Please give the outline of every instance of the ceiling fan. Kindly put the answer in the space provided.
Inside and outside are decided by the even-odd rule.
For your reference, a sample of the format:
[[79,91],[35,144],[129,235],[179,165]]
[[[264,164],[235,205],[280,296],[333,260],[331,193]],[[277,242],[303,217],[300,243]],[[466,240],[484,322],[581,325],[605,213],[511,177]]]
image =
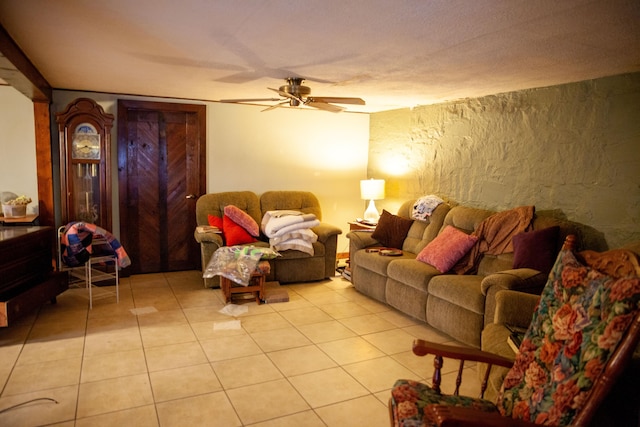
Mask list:
[[232,103],[258,102],[271,101],[281,101],[261,111],[266,111],[287,105],[293,107],[304,105],[311,107],[336,113],[345,110],[345,108],[334,104],[344,104],[365,105],[365,101],[360,98],[338,97],[310,96],[311,90],[308,86],[301,85],[305,79],[298,77],[289,77],[284,80],[288,83],[282,86],[277,89],[267,88],[279,94],[283,98],[267,98],[245,99],[229,99],[221,100],[221,102]]

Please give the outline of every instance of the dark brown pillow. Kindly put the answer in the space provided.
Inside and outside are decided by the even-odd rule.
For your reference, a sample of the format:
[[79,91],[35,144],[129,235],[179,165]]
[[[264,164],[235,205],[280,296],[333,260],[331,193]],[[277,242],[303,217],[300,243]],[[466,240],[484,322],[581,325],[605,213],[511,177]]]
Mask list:
[[401,249],[404,241],[413,222],[413,220],[394,215],[385,210],[383,210],[376,227],[371,236],[383,245],[383,246],[391,248]]
[[512,239],[514,250],[514,259],[513,268],[531,268],[539,271],[547,275],[553,266],[558,253],[558,246],[559,226],[553,226],[544,229],[520,233],[514,236]]

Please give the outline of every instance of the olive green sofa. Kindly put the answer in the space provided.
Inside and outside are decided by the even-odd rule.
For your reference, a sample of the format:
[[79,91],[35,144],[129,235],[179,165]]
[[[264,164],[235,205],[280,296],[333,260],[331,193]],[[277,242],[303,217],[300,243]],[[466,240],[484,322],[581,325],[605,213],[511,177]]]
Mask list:
[[[198,226],[209,225],[208,216],[211,215],[223,218],[225,206],[234,205],[249,214],[259,225],[266,211],[281,210],[295,210],[307,214],[314,214],[318,220],[322,222],[322,210],[317,198],[312,192],[298,191],[267,191],[260,196],[250,191],[234,191],[228,192],[212,193],[201,196],[196,202],[196,221]],[[311,228],[318,237],[317,241],[313,243],[314,255],[296,250],[279,251],[280,256],[270,261],[271,271],[266,280],[284,283],[318,281],[334,276],[336,267],[337,237],[343,231],[335,226],[321,222],[319,226]],[[216,233],[199,232],[197,228],[194,232],[195,240],[200,244],[201,254],[201,261],[203,272],[215,251],[224,244],[222,236]],[[204,279],[205,287],[219,287],[219,276]],[[269,247],[268,239],[262,233],[258,242],[251,245]]]
[[[350,244],[350,263],[352,283],[358,291],[426,323],[467,345],[480,348],[482,331],[486,325],[493,322],[496,302],[494,297],[498,291],[507,289],[536,294],[540,293],[546,281],[547,274],[530,268],[513,269],[514,256],[513,251],[496,255],[483,255],[479,262],[475,273],[461,275],[441,272],[431,265],[416,260],[417,254],[443,230],[448,224],[468,234],[474,232],[483,221],[497,212],[460,205],[452,207],[445,203],[437,207],[427,221],[414,220],[402,246],[402,255],[397,257],[386,257],[366,250],[382,244],[373,238],[371,232],[352,231],[347,234]],[[606,250],[606,245],[601,235],[588,227],[562,219],[556,211],[536,212],[532,220],[533,230],[539,230],[555,225],[559,226],[557,245],[559,251],[567,234],[575,234],[585,249]],[[402,204],[397,215],[406,218],[411,218],[411,210],[416,200],[409,200]]]

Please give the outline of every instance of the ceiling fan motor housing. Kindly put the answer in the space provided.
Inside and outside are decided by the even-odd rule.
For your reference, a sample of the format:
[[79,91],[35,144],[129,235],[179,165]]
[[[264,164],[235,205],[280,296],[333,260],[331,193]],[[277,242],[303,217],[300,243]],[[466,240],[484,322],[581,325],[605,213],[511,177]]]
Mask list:
[[290,98],[290,106],[300,106],[298,99],[303,100],[304,96],[305,97],[311,93],[311,88],[302,85],[304,79],[300,78],[287,78],[286,80],[288,84],[280,87],[279,91],[287,93],[294,96],[299,99]]

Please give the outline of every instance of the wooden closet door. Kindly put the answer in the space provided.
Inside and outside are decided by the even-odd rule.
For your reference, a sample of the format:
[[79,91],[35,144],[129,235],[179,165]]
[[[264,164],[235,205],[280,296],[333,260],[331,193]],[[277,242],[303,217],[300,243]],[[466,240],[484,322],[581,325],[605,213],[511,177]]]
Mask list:
[[196,269],[200,268],[199,247],[193,236],[195,225],[195,206],[197,197],[205,192],[206,182],[205,155],[205,105],[175,104],[133,101],[118,101],[118,144],[120,219],[120,233],[122,243],[132,259],[130,274]]

